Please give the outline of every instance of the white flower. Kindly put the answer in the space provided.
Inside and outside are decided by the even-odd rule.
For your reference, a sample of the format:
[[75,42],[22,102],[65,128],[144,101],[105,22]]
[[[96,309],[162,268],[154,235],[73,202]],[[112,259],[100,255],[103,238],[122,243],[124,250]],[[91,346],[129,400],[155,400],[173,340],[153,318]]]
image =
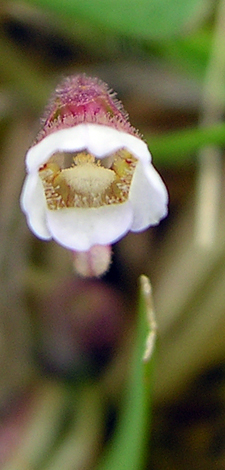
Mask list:
[[167,215],[168,194],[164,184],[151,162],[151,156],[146,144],[139,137],[106,125],[89,123],[83,123],[74,126],[58,130],[47,135],[29,150],[26,157],[27,174],[21,196],[21,206],[27,218],[28,225],[35,235],[44,240],[53,239],[68,249],[79,251],[86,251],[95,245],[108,245],[117,241],[129,231],[138,232],[156,224]]

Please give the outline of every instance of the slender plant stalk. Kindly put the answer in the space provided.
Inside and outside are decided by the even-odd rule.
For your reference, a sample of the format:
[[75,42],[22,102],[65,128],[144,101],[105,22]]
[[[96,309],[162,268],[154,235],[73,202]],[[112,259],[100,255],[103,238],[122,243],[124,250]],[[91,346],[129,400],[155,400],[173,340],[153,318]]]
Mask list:
[[[219,208],[222,183],[221,171],[222,167],[221,155],[221,151],[219,147],[210,145],[203,147],[199,153],[199,177],[197,183],[196,227],[196,240],[199,245],[203,247],[209,247],[213,245],[215,239],[218,223]],[[225,74],[225,0],[219,0],[217,11],[210,60],[206,71],[205,82],[203,88],[202,115],[200,125],[203,127],[212,125],[222,119],[224,108],[224,103],[223,94]]]

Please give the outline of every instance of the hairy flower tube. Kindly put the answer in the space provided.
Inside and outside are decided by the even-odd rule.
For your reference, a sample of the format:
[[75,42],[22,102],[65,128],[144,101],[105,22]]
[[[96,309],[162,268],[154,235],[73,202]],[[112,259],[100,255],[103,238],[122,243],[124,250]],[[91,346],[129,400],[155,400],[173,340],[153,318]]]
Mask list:
[[110,245],[118,240],[129,231],[138,232],[158,223],[167,213],[168,194],[164,184],[151,163],[151,156],[146,144],[140,137],[138,133],[130,124],[127,116],[121,104],[103,82],[83,75],[68,77],[57,87],[42,121],[42,128],[34,144],[28,151],[26,157],[27,174],[21,196],[21,206],[27,218],[28,225],[35,235],[42,239],[53,239],[70,250],[86,252],[96,245]]

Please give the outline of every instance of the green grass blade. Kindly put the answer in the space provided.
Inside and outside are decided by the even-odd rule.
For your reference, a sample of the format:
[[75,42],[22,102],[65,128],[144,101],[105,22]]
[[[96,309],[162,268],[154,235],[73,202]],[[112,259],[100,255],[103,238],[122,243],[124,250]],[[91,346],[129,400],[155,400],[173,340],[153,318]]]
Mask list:
[[178,130],[155,136],[145,135],[146,140],[152,153],[155,162],[170,166],[171,165],[180,165],[185,164],[196,159],[195,154],[201,147],[208,145],[225,146],[225,123],[220,123],[207,127],[200,127]]
[[153,331],[149,333],[150,328],[151,306],[151,298],[150,285],[148,280],[145,276],[141,276],[141,281],[138,312],[138,319],[136,335],[136,342],[134,346],[134,352],[131,364],[131,368],[127,391],[125,395],[125,402],[115,434],[98,467],[97,470],[139,470],[143,467],[146,457],[146,449],[150,420],[150,400],[153,370],[153,356],[148,360],[142,360],[145,352],[146,339],[154,339],[155,332],[154,321],[152,324]]

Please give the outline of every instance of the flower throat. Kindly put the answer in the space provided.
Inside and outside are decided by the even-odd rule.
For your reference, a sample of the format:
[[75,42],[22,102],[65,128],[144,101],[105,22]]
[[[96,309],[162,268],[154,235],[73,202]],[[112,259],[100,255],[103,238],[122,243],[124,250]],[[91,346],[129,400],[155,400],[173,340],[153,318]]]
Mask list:
[[47,163],[40,167],[39,173],[44,189],[47,205],[50,210],[55,210],[63,208],[77,208],[98,207],[106,205],[123,203],[127,200],[134,171],[138,160],[129,152],[125,149],[120,149],[112,155],[106,157],[100,160],[86,151],[74,153],[57,153],[52,156]]

